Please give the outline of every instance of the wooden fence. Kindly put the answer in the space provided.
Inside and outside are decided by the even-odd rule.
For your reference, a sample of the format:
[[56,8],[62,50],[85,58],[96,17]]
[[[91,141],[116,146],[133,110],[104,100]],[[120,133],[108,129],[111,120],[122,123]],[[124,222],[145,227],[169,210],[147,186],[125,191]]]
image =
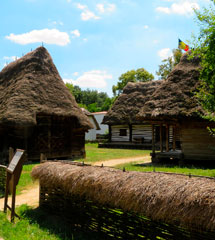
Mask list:
[[153,221],[145,217],[129,212],[124,212],[120,209],[114,209],[108,206],[102,206],[94,202],[87,200],[84,196],[80,198],[75,195],[66,195],[59,189],[48,188],[41,186],[40,193],[40,206],[45,210],[55,214],[59,214],[68,220],[72,227],[80,227],[81,230],[86,231],[92,231],[102,235],[101,239],[119,239],[134,240],[147,239],[151,240],[155,239],[176,240],[186,240],[190,239],[201,240],[210,240],[214,239],[214,232],[199,232],[195,230],[191,231],[180,227]]

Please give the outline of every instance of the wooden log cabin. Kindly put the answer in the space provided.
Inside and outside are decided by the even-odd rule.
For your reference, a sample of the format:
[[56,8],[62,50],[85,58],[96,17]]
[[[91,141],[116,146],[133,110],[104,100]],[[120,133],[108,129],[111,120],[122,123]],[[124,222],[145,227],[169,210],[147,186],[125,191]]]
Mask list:
[[[118,98],[112,107],[105,116],[103,120],[103,124],[108,124],[109,128],[109,142],[101,145],[107,147],[132,148],[151,149],[152,145],[152,132],[151,125],[148,123],[137,119],[136,116],[139,111],[144,105],[144,104],[150,97],[162,81],[151,81],[144,83],[135,83],[129,82],[123,90],[123,92]],[[158,136],[159,130],[160,129],[156,129],[157,136]],[[170,129],[170,135],[172,135],[172,129]],[[159,140],[158,137],[156,137],[156,140]]]
[[71,159],[85,156],[85,132],[92,127],[91,123],[78,106],[74,98],[63,82],[47,50],[43,47],[40,47],[6,66],[0,73],[0,163],[6,163],[8,158],[8,147],[26,149],[29,160],[39,160],[41,152],[49,159]]
[[[189,61],[187,53],[182,56],[180,63],[173,69],[166,81],[163,81],[141,109],[137,116],[138,119],[146,122],[151,125],[152,131],[152,161],[157,162],[161,161],[164,159],[179,159],[180,161],[197,160],[215,160],[215,138],[209,134],[208,128],[212,128],[215,127],[215,123],[201,117],[206,114],[195,97],[195,92],[199,84],[199,59],[195,58]],[[160,145],[158,151],[156,151],[156,127],[161,126],[166,130],[160,132]],[[171,145],[171,137],[169,133],[169,128],[173,128],[172,141]]]

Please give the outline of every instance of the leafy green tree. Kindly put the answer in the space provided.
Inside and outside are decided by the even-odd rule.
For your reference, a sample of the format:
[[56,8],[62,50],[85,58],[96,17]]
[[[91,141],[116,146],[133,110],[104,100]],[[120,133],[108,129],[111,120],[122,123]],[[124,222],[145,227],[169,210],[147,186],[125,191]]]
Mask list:
[[143,68],[140,68],[136,70],[131,70],[124,73],[119,77],[119,82],[118,80],[117,85],[113,85],[112,88],[112,89],[114,96],[118,95],[122,92],[123,88],[127,85],[128,82],[145,82],[153,80],[154,78],[153,74],[150,73]]
[[73,84],[71,84],[67,83],[66,85],[75,98],[79,106],[84,108],[91,112],[105,111],[109,109],[111,106],[113,102],[112,98],[109,98],[106,92],[99,92],[95,90],[89,90],[91,89],[84,90],[80,90],[82,89],[78,86],[73,86]]
[[156,73],[159,77],[161,79],[165,79],[167,78],[169,74],[173,69],[179,62],[182,55],[182,50],[178,48],[179,49],[173,49],[173,56],[163,60],[161,65],[159,65],[159,69]]
[[198,11],[195,11],[198,22],[200,26],[200,33],[198,37],[194,39],[194,43],[195,49],[193,52],[194,56],[200,57],[201,64],[200,77],[200,86],[198,91],[197,96],[202,104],[203,108],[208,112],[208,118],[214,120],[215,120],[215,1],[210,1],[214,3],[212,3],[209,9],[204,8],[202,12]]

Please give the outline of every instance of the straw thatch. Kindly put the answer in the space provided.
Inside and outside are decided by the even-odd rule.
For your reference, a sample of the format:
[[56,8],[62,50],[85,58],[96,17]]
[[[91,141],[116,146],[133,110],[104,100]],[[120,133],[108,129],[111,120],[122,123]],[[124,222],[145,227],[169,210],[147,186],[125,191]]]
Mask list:
[[33,177],[40,180],[41,186],[51,189],[60,189],[67,195],[84,197],[101,205],[107,205],[113,207],[120,208],[125,211],[131,211],[148,217],[152,219],[199,229],[215,230],[215,182],[213,179],[199,178],[190,178],[186,176],[165,174],[166,173],[159,173],[123,172],[120,170],[88,166],[77,166],[59,162],[55,163],[47,162],[34,168],[32,172]]
[[160,85],[162,81],[149,81],[151,82],[141,83],[142,82],[135,83],[129,82],[123,90],[123,92],[118,98],[111,109],[108,112],[104,117],[102,124],[113,124],[115,125],[120,124],[129,124],[142,123],[136,119],[136,115],[143,106],[144,106],[145,102],[149,100],[151,96],[156,90]]
[[175,118],[186,117],[199,118],[200,114],[204,114],[202,109],[195,96],[195,92],[198,86],[199,82],[199,74],[200,64],[199,66],[200,59],[196,57],[192,59],[189,59],[189,54],[184,54],[181,59],[179,64],[172,71],[167,79],[160,84],[150,98],[141,109],[137,116],[138,118],[141,117],[142,119],[151,118],[169,118],[177,117]]
[[31,126],[36,124],[36,114],[56,115],[59,116],[72,117],[76,118],[79,126],[86,129],[93,128],[87,117],[81,111],[72,95],[66,87],[61,78],[47,50],[43,47],[40,47],[35,50],[27,54],[21,58],[7,65],[0,73],[0,124],[30,125]]

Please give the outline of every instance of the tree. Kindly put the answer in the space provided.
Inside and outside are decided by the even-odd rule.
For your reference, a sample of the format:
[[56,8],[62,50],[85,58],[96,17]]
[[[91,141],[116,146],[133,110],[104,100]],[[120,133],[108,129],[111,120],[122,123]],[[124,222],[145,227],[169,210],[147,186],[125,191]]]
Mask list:
[[123,88],[127,85],[128,82],[145,82],[153,80],[154,78],[153,74],[150,73],[143,68],[140,68],[136,70],[131,70],[126,72],[126,73],[121,74],[121,75],[117,84],[112,86],[112,89],[114,96],[118,95],[122,92]]
[[66,83],[66,85],[75,98],[79,106],[82,107],[86,108],[87,110],[91,112],[106,111],[110,108],[113,103],[113,99],[108,97],[107,93],[103,92],[99,92],[95,90],[89,90],[91,89],[84,90],[80,90],[82,89],[78,86],[73,86],[73,84]]
[[173,49],[172,54],[173,52],[173,56],[163,60],[162,63],[164,64],[159,65],[159,69],[156,73],[156,74],[161,77],[158,78],[162,79],[166,79],[167,78],[169,74],[173,69],[179,62],[182,55],[182,50],[178,48],[179,49]]
[[198,37],[194,39],[195,49],[192,55],[200,57],[201,64],[200,77],[200,86],[198,91],[197,96],[201,103],[203,107],[208,113],[208,118],[215,121],[215,62],[215,1],[211,1],[213,2],[208,10],[204,7],[203,12],[195,11],[198,22],[200,26],[200,33]]

